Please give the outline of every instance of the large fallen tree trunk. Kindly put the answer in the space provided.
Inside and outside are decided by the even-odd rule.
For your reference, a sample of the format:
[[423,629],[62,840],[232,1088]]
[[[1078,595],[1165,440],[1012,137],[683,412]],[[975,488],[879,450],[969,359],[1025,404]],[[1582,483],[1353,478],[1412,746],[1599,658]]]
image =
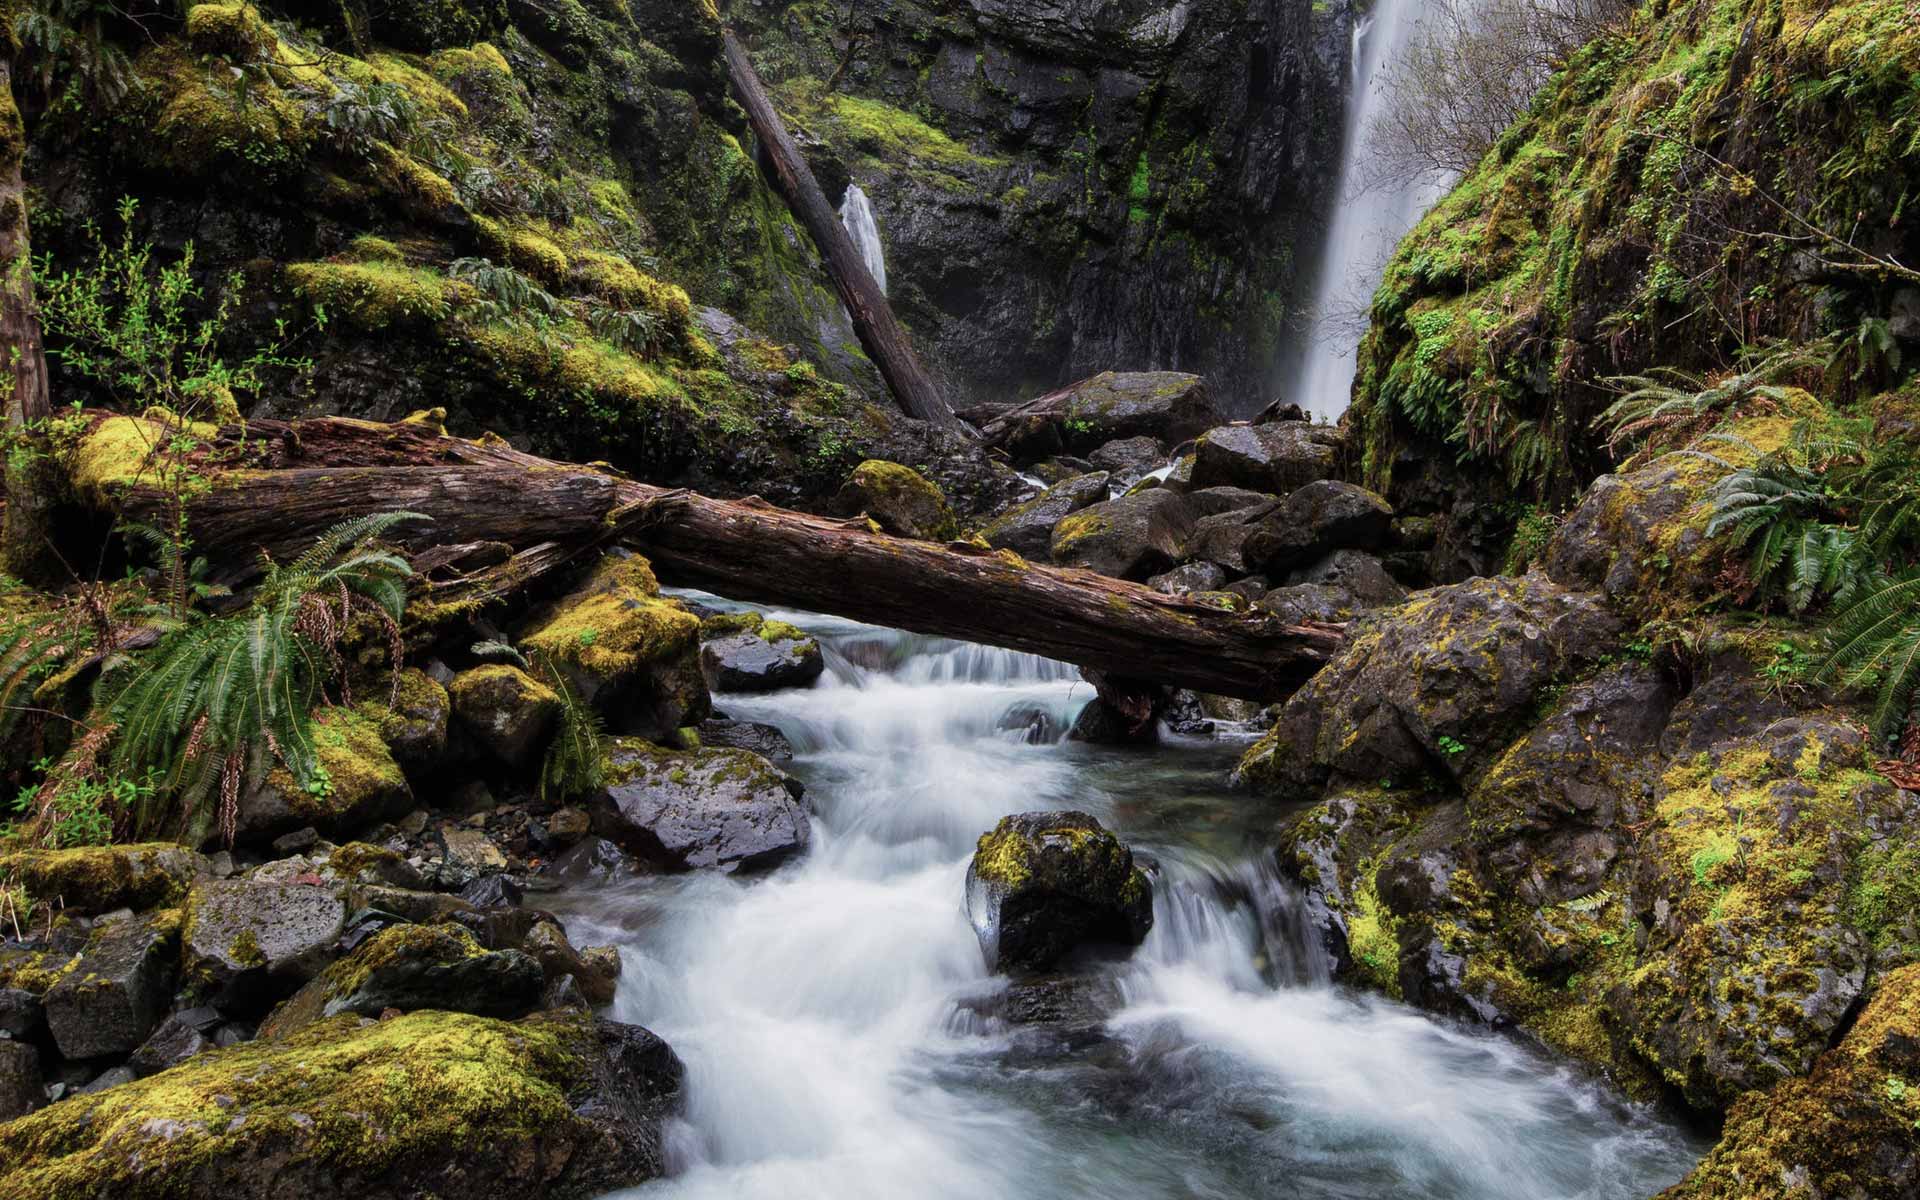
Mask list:
[[[260,421],[225,431],[213,450],[244,454],[249,469],[219,473],[210,492],[192,501],[189,516],[196,549],[216,561],[250,562],[260,550],[281,559],[295,554],[331,523],[374,511],[413,510],[433,520],[398,533],[421,569],[479,566],[480,571],[428,583],[449,595],[471,595],[479,586],[502,593],[609,544],[627,544],[647,555],[662,578],[749,600],[793,606],[908,630],[1030,651],[1121,677],[1258,700],[1282,699],[1317,669],[1342,640],[1338,625],[1291,625],[1259,613],[1237,613],[1085,571],[1045,567],[971,544],[912,541],[877,533],[864,519],[838,520],[780,509],[754,498],[726,502],[521,453],[505,445],[443,437],[427,426],[317,420],[290,424]],[[122,490],[121,511],[137,521],[164,514],[166,495],[139,483]]]
[[776,184],[789,205],[819,247],[828,270],[862,344],[906,413],[918,419],[957,429],[958,422],[919,359],[881,291],[772,104],[747,53],[730,30],[724,34],[724,50],[732,85],[747,113],[751,127],[771,163]]

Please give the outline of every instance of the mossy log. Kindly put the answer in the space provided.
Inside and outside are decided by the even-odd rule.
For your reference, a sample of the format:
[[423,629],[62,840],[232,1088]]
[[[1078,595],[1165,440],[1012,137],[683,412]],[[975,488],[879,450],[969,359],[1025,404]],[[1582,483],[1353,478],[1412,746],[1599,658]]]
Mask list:
[[[754,497],[731,502],[631,481],[604,471],[542,459],[494,441],[442,437],[433,426],[324,419],[290,424],[262,421],[222,430],[210,453],[247,448],[247,469],[215,471],[210,491],[189,503],[195,549],[217,562],[252,561],[260,548],[281,559],[296,553],[322,528],[371,511],[414,510],[434,520],[394,532],[421,568],[453,573],[427,579],[431,601],[484,589],[500,596],[561,565],[620,542],[646,554],[662,578],[757,602],[789,605],[879,624],[1032,652],[1125,678],[1256,700],[1282,699],[1319,668],[1343,640],[1342,626],[1286,623],[1265,614],[1235,612],[1092,572],[1043,566],[973,543],[936,543],[887,536],[864,519],[840,520],[783,510]],[[119,508],[127,518],[152,521],[164,511],[166,496],[137,482],[120,490]],[[447,548],[477,556],[478,570],[462,574]]]
[[894,316],[883,291],[871,274],[772,104],[745,49],[730,30],[724,36],[724,52],[734,90],[771,165],[774,183],[814,240],[860,340],[903,409],[909,416],[954,429],[960,425],[916,354],[907,335]]

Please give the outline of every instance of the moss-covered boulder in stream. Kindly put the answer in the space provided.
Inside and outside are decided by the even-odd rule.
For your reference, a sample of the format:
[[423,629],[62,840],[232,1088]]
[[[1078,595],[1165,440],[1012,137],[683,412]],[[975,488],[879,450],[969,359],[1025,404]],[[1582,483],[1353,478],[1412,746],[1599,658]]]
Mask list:
[[448,690],[453,711],[465,733],[494,758],[514,769],[524,768],[536,762],[560,714],[562,702],[555,690],[513,665],[487,664],[462,672],[451,681]]
[[642,1028],[597,1022],[584,1013],[544,1014],[513,1023],[464,1014],[424,1011],[382,1021],[346,1015],[315,1023],[280,1041],[259,1041],[205,1053],[149,1078],[70,1100],[0,1127],[0,1200],[164,1200],[205,1195],[267,1200],[290,1196],[395,1200],[482,1193],[507,1200],[581,1200],[655,1178],[663,1172],[662,1123],[676,1108],[683,1070],[669,1047]]
[[711,689],[724,692],[759,692],[809,685],[824,672],[825,658],[818,642],[799,628],[782,621],[770,620],[755,612],[719,614],[705,619],[701,626],[701,664]]
[[578,586],[530,619],[520,641],[525,650],[555,665],[579,699],[603,713],[617,732],[660,737],[706,718],[711,705],[699,660],[700,620],[677,601],[662,598],[657,581],[646,559],[619,550],[604,557]]
[[545,980],[541,966],[534,958],[515,949],[485,950],[462,926],[447,924],[400,924],[382,930],[328,968],[280,1005],[261,1026],[261,1037],[283,1039],[314,1022],[345,1013],[376,1017],[388,1010],[432,1009],[501,1018],[520,1018],[536,1006]]
[[966,900],[969,916],[991,969],[1019,973],[1045,970],[1082,946],[1138,945],[1153,925],[1152,883],[1136,862],[1131,850],[1093,817],[1080,811],[1022,813],[1004,818],[980,838],[968,870]]

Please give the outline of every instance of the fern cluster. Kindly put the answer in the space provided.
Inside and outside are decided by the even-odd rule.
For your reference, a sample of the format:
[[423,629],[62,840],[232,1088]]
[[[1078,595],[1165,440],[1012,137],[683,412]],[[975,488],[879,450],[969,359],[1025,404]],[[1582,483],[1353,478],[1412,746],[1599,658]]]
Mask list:
[[1853,687],[1874,687],[1877,693],[1871,723],[1882,736],[1896,733],[1905,724],[1920,687],[1920,569],[1910,569],[1874,587],[1834,619],[1829,631],[1829,653],[1816,672],[1818,677]]
[[1743,406],[1783,404],[1786,388],[1778,382],[1791,375],[1824,366],[1827,357],[1820,346],[1789,345],[1764,352],[1744,369],[1713,382],[1672,368],[1658,368],[1646,375],[1617,377],[1607,381],[1624,393],[1600,415],[1597,423],[1608,429],[1607,448],[1616,455],[1637,446],[1641,455],[1687,445]]
[[1754,598],[1763,603],[1782,597],[1790,611],[1801,613],[1818,600],[1847,604],[1879,568],[1855,529],[1844,521],[1851,498],[1853,472],[1866,461],[1866,448],[1854,437],[1815,434],[1803,424],[1779,451],[1764,452],[1737,434],[1715,434],[1703,440],[1702,445],[1722,444],[1743,450],[1751,461],[1740,466],[1706,450],[1688,452],[1725,469],[1726,473],[1708,492],[1712,510],[1707,527],[1708,536],[1722,537],[1745,556],[1745,570]]
[[[242,784],[257,783],[275,763],[285,767],[301,788],[323,787],[318,775],[310,714],[326,682],[342,672],[337,643],[357,616],[371,615],[396,634],[411,572],[406,560],[374,543],[384,533],[419,514],[391,511],[332,526],[296,561],[270,565],[247,608],[230,616],[206,619],[174,630],[130,674],[103,678],[101,706],[117,734],[107,760],[108,770],[126,778],[153,772],[161,782],[125,819],[131,836],[151,836],[176,817],[181,828],[205,829],[211,816],[230,840]],[[217,784],[218,810],[206,811]]]

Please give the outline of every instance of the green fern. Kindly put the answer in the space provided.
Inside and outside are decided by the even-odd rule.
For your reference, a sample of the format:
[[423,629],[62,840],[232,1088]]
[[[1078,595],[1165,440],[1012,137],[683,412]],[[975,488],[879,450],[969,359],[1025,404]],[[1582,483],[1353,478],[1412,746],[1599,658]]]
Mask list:
[[[151,836],[169,825],[203,834],[214,820],[230,842],[242,785],[256,784],[276,762],[286,768],[300,787],[312,788],[318,777],[310,714],[326,681],[343,670],[337,644],[355,617],[371,614],[397,635],[411,571],[405,560],[374,542],[404,520],[426,519],[415,513],[391,512],[346,521],[330,528],[293,563],[270,565],[245,611],[184,626],[170,633],[122,683],[114,673],[103,675],[101,702],[116,733],[108,764],[112,773],[130,778],[154,772],[161,784],[129,815],[128,828],[134,837]],[[218,809],[209,813],[206,802],[218,785]]]
[[1920,568],[1914,568],[1871,588],[1833,621],[1828,634],[1829,652],[1816,671],[1816,677],[1854,687],[1873,686],[1877,689],[1871,724],[1881,736],[1895,734],[1907,723],[1920,682]]
[[1857,442],[1801,426],[1780,450],[1766,454],[1743,438],[1729,434],[1710,435],[1703,444],[1723,443],[1743,450],[1752,462],[1741,466],[1704,450],[1686,452],[1723,468],[1727,473],[1707,491],[1712,508],[1705,532],[1711,537],[1722,537],[1745,556],[1745,569],[1755,597],[1762,602],[1783,597],[1790,611],[1801,613],[1819,599],[1845,605],[1872,574],[1872,564],[1855,530],[1838,521],[1839,496],[1835,492],[1836,474],[1844,486],[1845,474],[1834,469],[1843,462],[1857,463],[1862,451]]
[[1771,404],[1784,403],[1786,390],[1777,381],[1794,373],[1821,366],[1824,360],[1819,346],[1789,345],[1766,352],[1745,369],[1714,382],[1675,368],[1655,368],[1650,374],[1609,378],[1606,382],[1624,392],[1595,422],[1608,429],[1607,446],[1616,455],[1638,444],[1643,454],[1685,445],[1717,425],[1722,418],[1755,399]]
[[558,316],[561,308],[560,301],[523,273],[509,266],[498,265],[485,258],[466,257],[455,260],[448,265],[448,275],[452,278],[470,284],[481,297],[476,307],[494,318],[505,322],[543,326]]
[[597,713],[582,701],[550,658],[541,654],[536,661],[537,672],[561,698],[559,727],[547,750],[540,773],[539,792],[542,799],[557,802],[594,791],[604,783],[605,763],[603,725]]

